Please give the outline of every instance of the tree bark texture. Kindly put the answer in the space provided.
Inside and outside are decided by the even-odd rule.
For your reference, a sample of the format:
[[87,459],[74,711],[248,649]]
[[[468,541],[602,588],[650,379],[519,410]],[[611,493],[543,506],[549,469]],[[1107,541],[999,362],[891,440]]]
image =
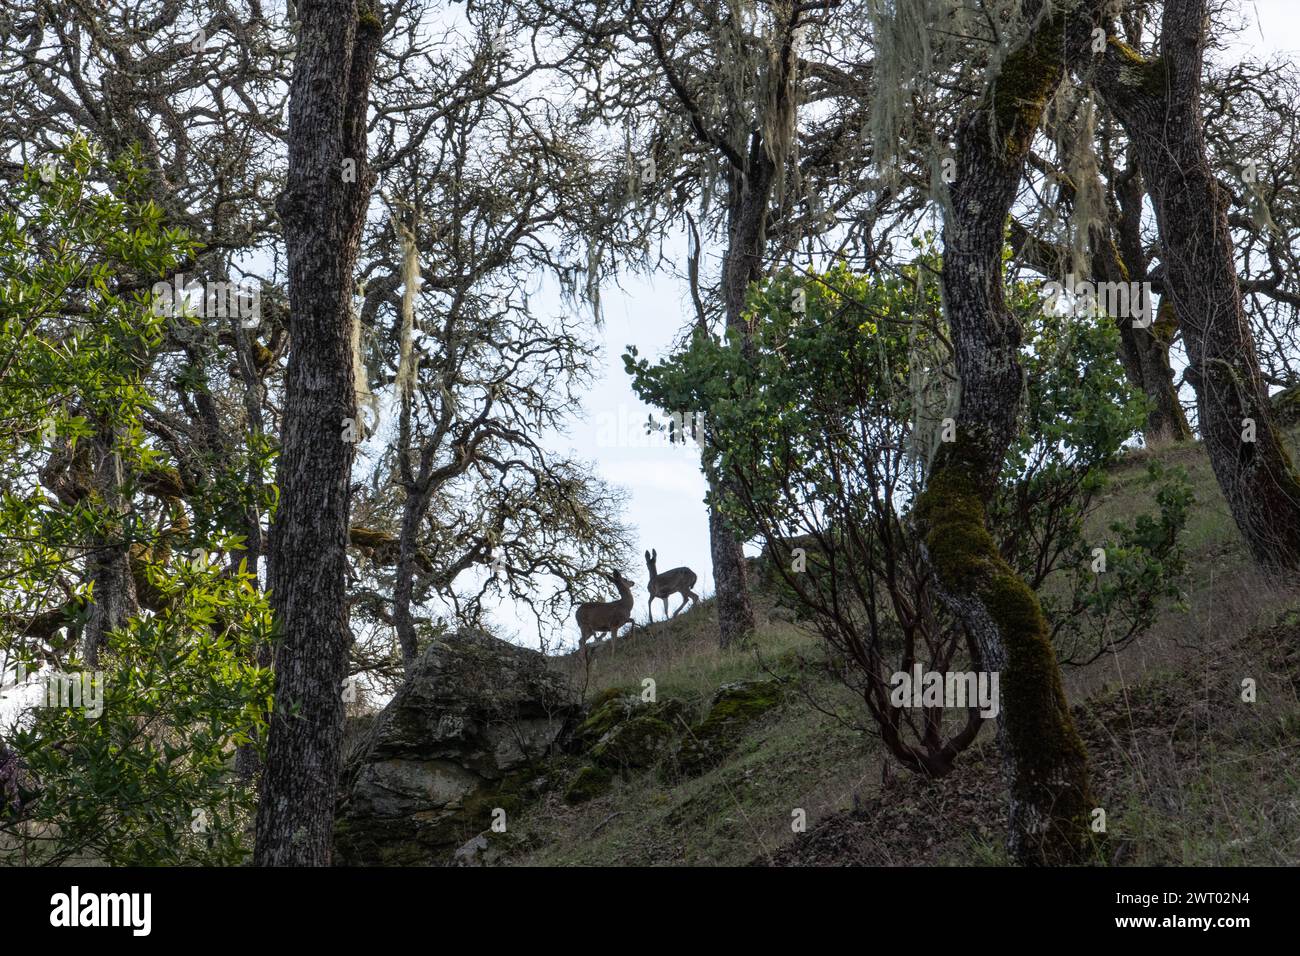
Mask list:
[[[727,330],[741,330],[744,347],[748,348],[748,337],[743,318],[746,295],[751,284],[761,278],[765,271],[766,233],[768,209],[775,178],[780,173],[765,150],[761,136],[753,134],[744,170],[733,170],[729,199],[728,245],[723,264],[723,292]],[[748,571],[742,546],[715,508],[710,507],[709,522],[720,644],[723,648],[744,642],[754,630],[755,620],[748,584]]]
[[1276,428],[1242,301],[1227,218],[1228,198],[1208,163],[1200,98],[1208,21],[1207,0],[1166,0],[1163,13],[1160,56],[1147,61],[1112,35],[1105,53],[1093,65],[1091,81],[1128,132],[1149,185],[1164,257],[1166,297],[1183,335],[1189,359],[1188,379],[1196,391],[1200,433],[1222,492],[1255,560],[1266,567],[1300,567],[1300,480]]
[[255,861],[259,865],[329,865],[344,713],[341,687],[347,673],[350,638],[345,590],[350,473],[360,426],[344,427],[356,418],[351,341],[353,273],[373,177],[366,160],[367,101],[382,29],[376,4],[365,0],[301,0],[301,32],[290,93],[287,185],[278,202],[288,259],[291,346],[287,370],[283,434],[277,476],[280,498],[270,536],[269,583],[277,624],[275,699],[259,799]]
[[[1017,355],[1023,330],[1005,302],[1002,252],[1007,219],[1022,178],[1025,158],[1049,98],[1065,75],[1067,34],[1075,30],[1064,10],[1038,18],[1025,41],[1006,58],[977,105],[960,122],[957,141],[957,173],[944,220],[942,285],[961,389],[956,441],[942,445],[914,512],[943,599],[976,640],[984,669],[1000,673],[1001,697],[998,736],[1009,793],[1008,853],[1022,864],[1072,863],[1086,858],[1090,843],[1090,796],[1086,753],[1071,717],[1046,622],[1035,592],[1002,558],[990,532],[984,503],[993,496],[1007,450],[1015,435],[1024,382]],[[1040,4],[1026,3],[1027,12],[1034,12]]]

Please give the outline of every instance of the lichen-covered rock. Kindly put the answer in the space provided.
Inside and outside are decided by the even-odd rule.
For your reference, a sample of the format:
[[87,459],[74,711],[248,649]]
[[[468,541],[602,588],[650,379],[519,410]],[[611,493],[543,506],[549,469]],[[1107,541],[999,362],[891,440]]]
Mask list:
[[597,764],[619,770],[651,767],[662,757],[685,728],[686,704],[681,700],[669,698],[656,702],[645,701],[635,694],[606,693],[597,697],[588,716],[574,734],[580,748]]
[[580,749],[587,750],[596,745],[620,724],[636,717],[652,715],[670,724],[680,726],[678,718],[686,713],[686,704],[677,698],[666,698],[658,702],[644,701],[638,693],[617,688],[612,688],[596,696],[589,705],[588,714],[575,731],[574,738]]
[[498,809],[509,819],[550,783],[539,762],[564,746],[580,711],[569,698],[562,678],[548,670],[541,654],[480,634],[452,635],[427,647],[411,674],[346,761],[336,822],[335,858],[344,865],[441,865],[451,863],[453,852],[473,836],[490,827]]
[[609,791],[613,783],[614,773],[610,769],[592,764],[581,768],[565,791],[564,798],[565,802],[575,805],[600,797]]
[[684,736],[674,757],[673,766],[678,773],[688,776],[700,773],[715,765],[736,743],[747,725],[779,704],[782,697],[781,684],[773,680],[760,681],[738,681],[722,685],[714,694],[707,715]]

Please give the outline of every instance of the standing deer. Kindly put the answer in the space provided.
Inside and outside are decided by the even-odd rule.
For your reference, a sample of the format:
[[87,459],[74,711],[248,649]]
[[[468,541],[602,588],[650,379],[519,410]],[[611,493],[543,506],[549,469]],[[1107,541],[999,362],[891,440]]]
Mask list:
[[664,603],[664,614],[668,616],[668,599],[670,595],[678,594],[682,595],[682,603],[671,616],[676,617],[686,606],[688,602],[699,603],[699,597],[691,590],[697,579],[696,573],[687,567],[679,567],[660,573],[656,572],[657,550],[644,552],[650,576],[648,584],[650,621],[653,622],[653,600],[662,599]]
[[575,616],[581,632],[579,647],[580,651],[590,637],[600,633],[609,633],[612,639],[621,627],[630,621],[634,604],[634,598],[631,588],[634,582],[624,577],[617,570],[610,578],[620,593],[619,600],[611,602],[589,602],[578,605]]

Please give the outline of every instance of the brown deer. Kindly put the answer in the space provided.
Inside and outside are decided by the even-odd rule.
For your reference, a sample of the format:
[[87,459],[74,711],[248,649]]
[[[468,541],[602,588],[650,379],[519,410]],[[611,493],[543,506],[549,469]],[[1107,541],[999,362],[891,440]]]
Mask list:
[[657,550],[644,552],[651,579],[648,584],[650,621],[653,622],[653,600],[663,599],[665,616],[668,616],[668,599],[670,595],[678,594],[682,595],[682,603],[671,616],[676,617],[686,606],[688,602],[699,603],[699,597],[691,590],[697,579],[696,573],[687,567],[679,567],[660,573],[656,572]]
[[618,590],[621,597],[615,602],[589,602],[578,605],[575,616],[581,632],[579,650],[582,650],[587,640],[597,634],[609,633],[612,638],[616,636],[619,629],[631,620],[634,598],[631,588],[634,582],[624,577],[617,570],[610,578]]

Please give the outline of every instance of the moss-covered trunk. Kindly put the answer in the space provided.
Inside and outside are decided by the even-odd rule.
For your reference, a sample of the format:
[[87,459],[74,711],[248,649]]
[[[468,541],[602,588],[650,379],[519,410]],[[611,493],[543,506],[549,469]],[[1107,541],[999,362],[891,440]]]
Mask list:
[[1166,272],[1166,298],[1181,328],[1189,359],[1188,379],[1197,393],[1200,430],[1215,474],[1235,520],[1257,561],[1267,566],[1300,567],[1300,479],[1279,437],[1243,307],[1227,216],[1228,199],[1208,162],[1200,102],[1207,24],[1207,0],[1167,0],[1163,12],[1160,58],[1147,61],[1119,40],[1111,38],[1104,56],[1094,59],[1091,80],[1124,127],[1134,145],[1153,202]]
[[984,503],[993,495],[1006,453],[1016,431],[1024,378],[1017,356],[1022,330],[1005,303],[1002,259],[1003,231],[1023,173],[1024,161],[1047,101],[1064,76],[1067,17],[1061,11],[1037,21],[1027,37],[989,81],[979,105],[962,119],[958,129],[957,175],[944,213],[943,291],[961,389],[956,441],[942,446],[914,513],[942,596],[977,641],[985,669],[999,672],[1002,697],[998,729],[1010,802],[1009,850],[1015,860],[1027,864],[1075,863],[1085,857],[1089,843],[1088,813],[1091,807],[1085,750],[1072,722],[1047,628],[1036,594],[1001,557],[988,528]]

